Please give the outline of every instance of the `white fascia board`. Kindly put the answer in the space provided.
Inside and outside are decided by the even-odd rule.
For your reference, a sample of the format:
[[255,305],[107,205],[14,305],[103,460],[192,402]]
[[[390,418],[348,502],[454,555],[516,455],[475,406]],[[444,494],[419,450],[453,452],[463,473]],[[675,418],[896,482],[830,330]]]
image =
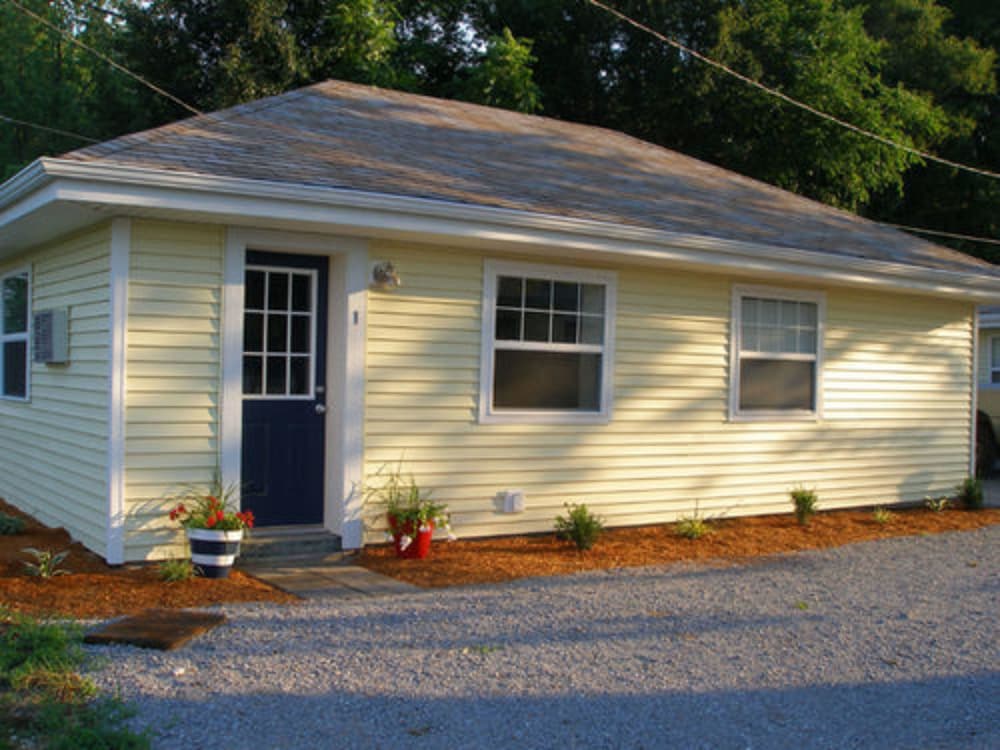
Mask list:
[[[0,197],[0,226],[3,222],[4,200],[11,201],[42,184],[35,171],[40,168],[56,187],[48,199],[147,211],[177,212],[203,217],[204,221],[249,222],[294,222],[301,230],[350,232],[370,236],[459,241],[479,246],[525,252],[561,249],[578,257],[588,256],[645,265],[678,265],[694,269],[754,275],[776,275],[784,279],[897,290],[997,304],[1000,300],[1000,278],[991,275],[933,269],[890,262],[848,257],[812,251],[625,226],[589,220],[394,195],[330,188],[43,158],[9,181]],[[16,181],[22,191],[13,190],[9,183]]]

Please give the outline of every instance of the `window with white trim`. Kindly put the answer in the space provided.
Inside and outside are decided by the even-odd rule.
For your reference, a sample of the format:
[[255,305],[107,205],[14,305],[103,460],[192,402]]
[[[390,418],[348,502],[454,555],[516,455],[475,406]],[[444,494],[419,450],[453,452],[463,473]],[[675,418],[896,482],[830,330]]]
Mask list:
[[990,339],[990,375],[989,384],[1000,384],[1000,336],[992,336]]
[[733,361],[734,370],[732,411],[734,416],[815,416],[819,410],[820,359],[822,330],[823,295],[816,293],[738,287],[734,292]]
[[23,270],[0,277],[0,293],[2,293],[2,315],[0,315],[0,394],[4,398],[26,400],[28,395],[28,369],[29,365],[28,350],[30,310],[30,284],[28,270]]
[[491,262],[486,264],[483,327],[483,369],[480,418],[570,421],[605,418],[609,414],[612,322],[615,295],[614,274],[578,269]]

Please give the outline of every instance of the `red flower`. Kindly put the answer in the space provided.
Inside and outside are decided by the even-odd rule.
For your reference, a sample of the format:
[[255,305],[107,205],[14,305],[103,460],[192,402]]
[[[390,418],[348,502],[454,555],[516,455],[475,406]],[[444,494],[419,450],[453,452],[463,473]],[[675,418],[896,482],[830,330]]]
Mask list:
[[207,528],[211,528],[215,526],[217,521],[215,515],[211,515],[206,518],[205,524]]

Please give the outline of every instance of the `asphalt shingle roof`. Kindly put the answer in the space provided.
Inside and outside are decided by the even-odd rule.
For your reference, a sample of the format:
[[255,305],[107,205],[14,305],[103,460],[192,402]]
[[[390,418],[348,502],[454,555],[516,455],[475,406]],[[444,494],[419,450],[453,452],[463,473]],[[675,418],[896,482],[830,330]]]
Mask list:
[[851,258],[865,258],[954,271],[995,274],[993,265],[675,152],[614,131],[486,107],[329,80],[313,86],[113,140],[66,154],[70,160],[407,196],[465,204],[512,209],[673,232],[813,251]]

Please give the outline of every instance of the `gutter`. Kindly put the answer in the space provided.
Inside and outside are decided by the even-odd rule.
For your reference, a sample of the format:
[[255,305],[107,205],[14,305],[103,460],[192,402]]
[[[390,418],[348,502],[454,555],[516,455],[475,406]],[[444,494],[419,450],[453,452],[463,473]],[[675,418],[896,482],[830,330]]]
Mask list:
[[[419,236],[454,241],[458,238],[481,246],[510,247],[528,252],[563,248],[609,260],[625,259],[640,265],[679,265],[718,272],[776,274],[805,281],[821,280],[854,286],[887,287],[938,296],[963,296],[968,300],[996,304],[1000,299],[1000,275],[939,269],[748,242],[736,241],[515,210],[353,190],[224,177],[42,157],[0,186],[0,224],[28,213],[49,202],[60,201],[108,206],[125,212],[141,209],[181,212],[238,223],[260,223],[261,219],[290,222],[312,231],[348,228],[360,234],[393,237]],[[50,187],[26,212],[15,205],[46,187]]]

